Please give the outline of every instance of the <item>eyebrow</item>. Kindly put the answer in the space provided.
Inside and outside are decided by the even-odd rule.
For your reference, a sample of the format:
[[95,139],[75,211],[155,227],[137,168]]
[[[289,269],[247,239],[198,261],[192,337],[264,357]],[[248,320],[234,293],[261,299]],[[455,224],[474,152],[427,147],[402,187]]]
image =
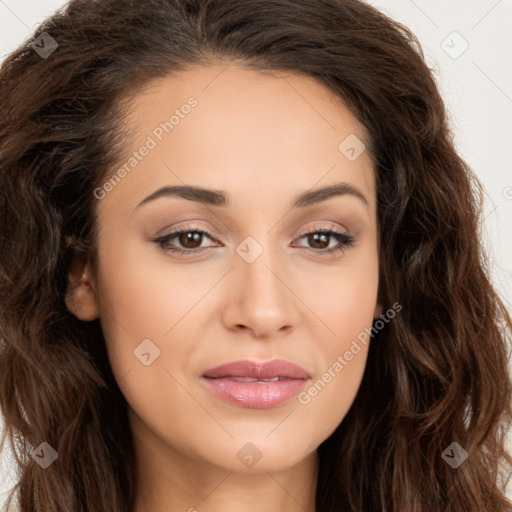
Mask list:
[[[203,204],[212,206],[227,207],[230,203],[229,195],[224,191],[207,189],[195,186],[164,186],[148,196],[138,204],[136,208],[155,200],[164,197],[178,197]],[[349,195],[357,197],[369,208],[369,203],[363,194],[356,188],[350,184],[341,182],[314,190],[310,190],[303,193],[296,197],[293,204],[293,208],[301,208],[317,204],[336,196]]]

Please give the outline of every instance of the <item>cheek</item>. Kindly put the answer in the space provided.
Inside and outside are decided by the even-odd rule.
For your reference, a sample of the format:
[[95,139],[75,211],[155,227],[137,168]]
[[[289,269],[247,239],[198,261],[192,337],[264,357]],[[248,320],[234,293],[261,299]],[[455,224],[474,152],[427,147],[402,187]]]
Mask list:
[[[121,390],[133,408],[143,407],[150,411],[160,411],[163,404],[174,404],[183,391],[171,375],[183,382],[189,361],[197,344],[198,326],[204,319],[205,311],[214,293],[209,293],[219,278],[206,265],[192,272],[187,270],[187,264],[171,266],[164,258],[148,262],[148,251],[139,243],[105,243],[100,246],[98,277],[98,288],[101,304],[100,317],[111,368]],[[184,403],[190,403],[190,396],[182,396]]]
[[378,260],[376,252],[370,251],[365,255],[359,254],[357,264],[349,264],[348,257],[345,265],[340,268],[335,279],[317,279],[314,293],[308,295],[308,305],[321,321],[314,337],[314,349],[319,355],[318,373],[313,381],[298,398],[300,404],[311,411],[311,417],[321,417],[318,427],[327,436],[333,431],[349,410],[358,391],[365,370],[378,289]]
[[[138,357],[138,347],[144,342],[142,353],[150,352],[151,358],[157,362],[156,355],[160,356],[164,350],[165,335],[186,312],[187,299],[166,284],[157,270],[147,260],[137,247],[118,241],[115,244],[107,240],[100,246],[97,286],[100,304],[100,319],[113,372],[116,377],[121,377],[128,372],[144,366]],[[174,283],[177,289],[180,289],[180,283]]]
[[370,341],[370,336],[375,304],[375,282],[370,279],[364,285],[354,278],[354,282],[345,281],[344,289],[329,297],[324,294],[320,310],[323,321],[330,327],[329,331],[322,325],[322,336],[319,330],[313,347],[319,358],[318,371],[311,383],[298,397],[299,406],[304,408],[309,422],[314,423],[310,426],[322,440],[328,437],[337,427],[350,409],[359,389],[366,365]]
[[[318,375],[298,396],[298,408],[304,411],[296,416],[302,416],[308,424],[309,431],[314,432],[315,438],[319,444],[329,437],[341,423],[353,404],[361,383],[366,363],[368,351],[368,346],[360,343],[356,344],[346,343],[338,355],[334,355],[330,364],[326,367],[324,372]],[[351,361],[345,358],[345,347],[351,355]]]
[[98,271],[98,289],[103,312],[102,324],[105,328],[105,335],[112,332],[120,332],[121,336],[109,336],[110,340],[130,338],[134,343],[146,338],[165,340],[166,336],[208,290],[214,282],[214,277],[205,272],[201,277],[186,271],[186,265],[177,265],[173,268],[162,258],[148,260],[148,247],[138,242],[110,243],[106,241],[100,248],[100,267]]
[[178,271],[164,276],[165,267],[147,263],[135,246],[131,247],[106,243],[101,248],[100,267],[98,271],[98,289],[101,300],[100,318],[111,368],[118,385],[131,408],[153,432],[157,432],[163,437],[183,437],[193,429],[194,420],[203,412],[179,382],[184,383],[184,373],[192,344],[176,343],[177,338],[187,339],[187,332],[182,330],[194,313],[194,306],[212,284],[212,276],[204,282],[196,282],[190,287],[190,277]]
[[307,287],[304,287],[302,292],[307,299],[309,308],[321,321],[323,334],[316,337],[322,345],[322,352],[330,357],[324,364],[332,364],[333,358],[349,349],[352,340],[372,325],[377,299],[379,277],[378,270],[378,258],[375,249],[369,251],[350,254],[338,269],[330,273],[310,280]]

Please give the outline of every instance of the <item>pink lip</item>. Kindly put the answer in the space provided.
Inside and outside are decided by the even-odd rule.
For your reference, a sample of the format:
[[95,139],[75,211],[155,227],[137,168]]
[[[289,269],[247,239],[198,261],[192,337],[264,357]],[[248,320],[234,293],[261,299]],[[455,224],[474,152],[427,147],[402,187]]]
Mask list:
[[[310,376],[303,368],[283,360],[276,359],[265,363],[246,360],[229,363],[214,368],[204,373],[201,380],[207,388],[217,396],[229,402],[248,408],[267,408],[274,407],[288,400],[299,393]],[[240,379],[255,379],[249,382],[241,382]],[[265,381],[261,379],[275,379],[279,380]]]

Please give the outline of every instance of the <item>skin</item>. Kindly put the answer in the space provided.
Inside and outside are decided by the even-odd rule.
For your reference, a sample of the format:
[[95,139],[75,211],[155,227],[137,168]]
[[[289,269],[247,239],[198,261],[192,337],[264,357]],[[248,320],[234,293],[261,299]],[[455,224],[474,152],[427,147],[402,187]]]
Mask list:
[[[377,301],[378,277],[378,238],[374,170],[368,150],[351,162],[337,147],[351,133],[366,142],[367,133],[349,110],[322,85],[304,75],[259,72],[233,64],[196,68],[151,82],[130,104],[126,121],[134,137],[127,146],[126,158],[143,145],[154,129],[192,96],[199,102],[96,206],[99,264],[94,270],[88,262],[76,262],[69,274],[69,308],[81,321],[100,319],[114,376],[129,405],[130,424],[134,436],[138,485],[135,511],[313,511],[318,465],[316,448],[336,429],[350,408],[358,390],[367,359],[367,345],[306,405],[293,398],[280,406],[264,409],[251,409],[228,403],[210,393],[199,381],[205,371],[224,363],[249,358],[256,360],[284,359],[304,367],[312,377],[305,389],[320,378],[382,311]],[[187,184],[225,191],[231,198],[229,206],[208,206],[179,197],[162,197],[137,208],[138,203],[161,187]],[[214,232],[215,240],[203,237],[194,243],[175,237],[170,244],[183,250],[200,247],[204,251],[188,257],[167,253],[151,240],[188,224]],[[368,204],[351,195],[338,195],[306,208],[292,208],[293,199],[303,192],[340,182],[349,183],[363,194]],[[317,243],[303,234],[328,226],[358,236],[354,245],[331,255],[324,251],[340,244],[333,236]],[[147,367],[133,353],[144,339],[151,339],[161,354]],[[250,235],[264,251],[250,264],[235,250]],[[252,467],[246,467],[236,455],[249,442],[256,446],[262,458]]]

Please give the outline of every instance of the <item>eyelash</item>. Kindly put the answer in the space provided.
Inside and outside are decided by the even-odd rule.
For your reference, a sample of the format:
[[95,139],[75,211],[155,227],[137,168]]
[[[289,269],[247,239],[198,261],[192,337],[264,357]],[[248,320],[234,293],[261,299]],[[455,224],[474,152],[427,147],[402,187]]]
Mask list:
[[[348,235],[331,227],[327,229],[322,228],[304,233],[297,239],[299,240],[310,235],[319,234],[329,235],[337,240],[341,245],[330,249],[320,249],[302,248],[309,252],[315,254],[331,254],[341,252],[354,245],[357,239],[355,235]],[[200,229],[193,226],[187,226],[178,229],[166,235],[158,237],[152,240],[165,252],[182,255],[187,254],[192,254],[203,251],[205,248],[188,249],[184,250],[166,247],[170,240],[177,237],[182,234],[187,233],[197,233],[204,235],[211,240],[215,240],[215,235],[206,229]]]

